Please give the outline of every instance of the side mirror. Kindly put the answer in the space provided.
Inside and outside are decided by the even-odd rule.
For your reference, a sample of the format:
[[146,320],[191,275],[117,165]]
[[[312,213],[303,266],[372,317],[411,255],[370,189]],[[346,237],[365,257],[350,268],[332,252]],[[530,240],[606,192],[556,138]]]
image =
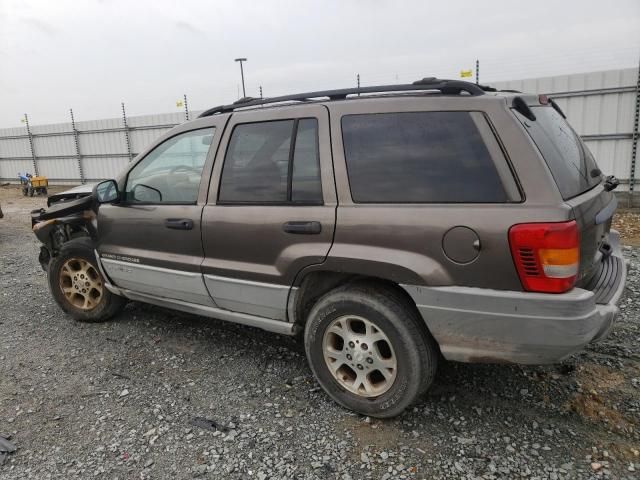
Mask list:
[[120,193],[116,181],[111,179],[112,180],[107,180],[97,184],[94,188],[94,196],[98,203],[98,204],[107,203],[112,203],[118,201],[120,198]]

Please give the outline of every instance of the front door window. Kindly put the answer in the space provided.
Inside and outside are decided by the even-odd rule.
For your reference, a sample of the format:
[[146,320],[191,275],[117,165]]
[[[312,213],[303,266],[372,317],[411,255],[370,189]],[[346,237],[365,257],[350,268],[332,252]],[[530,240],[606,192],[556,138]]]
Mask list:
[[181,204],[192,204],[196,203],[204,164],[213,138],[214,128],[207,128],[186,132],[172,137],[161,144],[144,157],[130,172],[126,183],[125,198],[128,203]]

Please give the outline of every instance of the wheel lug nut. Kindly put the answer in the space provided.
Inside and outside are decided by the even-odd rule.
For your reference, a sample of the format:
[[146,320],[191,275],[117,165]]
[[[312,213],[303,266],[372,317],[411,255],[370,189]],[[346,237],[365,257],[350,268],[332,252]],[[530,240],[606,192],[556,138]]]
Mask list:
[[360,364],[358,364],[357,367],[360,371],[361,370],[363,369],[363,366]]
[[369,358],[366,359],[367,363],[371,364],[373,363],[373,359],[369,357]]
[[349,354],[347,354],[346,357],[348,360],[352,360],[352,356]]
[[349,347],[354,348],[355,346],[354,342],[352,341],[349,342]]
[[367,344],[365,343],[364,342],[361,346],[363,350],[367,350],[368,348]]

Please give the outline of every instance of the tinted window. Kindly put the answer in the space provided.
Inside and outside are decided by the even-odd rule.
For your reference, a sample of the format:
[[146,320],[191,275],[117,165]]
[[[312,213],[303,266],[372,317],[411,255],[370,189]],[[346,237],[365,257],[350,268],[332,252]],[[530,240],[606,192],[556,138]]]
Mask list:
[[[278,203],[297,202],[301,203],[318,202],[322,200],[321,192],[318,148],[317,121],[313,119],[302,119],[297,122],[290,120],[242,124],[235,127],[230,140],[224,163],[220,186],[219,201],[231,203]],[[296,137],[295,145],[292,144],[292,136]],[[293,146],[293,155],[289,155]]]
[[550,170],[564,199],[572,198],[596,186],[601,180],[601,175],[592,154],[562,116],[551,106],[531,107],[536,117],[536,121],[530,121],[520,116],[519,117],[538,147]]
[[127,201],[132,202],[171,203],[196,203],[204,163],[213,138],[214,128],[208,128],[188,132],[172,137],[158,146],[143,158],[129,173],[125,193]]
[[318,202],[322,201],[322,193],[320,175],[318,140],[318,128],[316,119],[304,119],[299,121],[295,145],[293,166],[292,197],[292,202]]
[[409,112],[402,113],[355,115],[344,116],[342,120],[343,139],[352,197],[355,202],[400,202],[404,203],[451,202],[506,202],[507,197],[491,157],[469,112]]

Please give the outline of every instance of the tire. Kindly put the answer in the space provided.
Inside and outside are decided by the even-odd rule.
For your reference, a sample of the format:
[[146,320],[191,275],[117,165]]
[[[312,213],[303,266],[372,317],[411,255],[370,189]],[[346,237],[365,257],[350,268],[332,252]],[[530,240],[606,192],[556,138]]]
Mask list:
[[[430,334],[415,307],[399,293],[385,287],[372,284],[360,284],[340,287],[324,295],[311,309],[305,329],[304,340],[306,353],[310,366],[320,385],[331,398],[344,407],[364,415],[380,418],[390,418],[398,415],[425,393],[435,378],[439,355],[437,344]],[[338,367],[333,374],[328,363]],[[393,364],[396,368],[386,368]]]
[[28,188],[24,187],[22,189],[23,196],[27,196],[28,194]]
[[104,322],[117,314],[125,307],[126,299],[111,293],[104,286],[104,280],[97,266],[93,244],[90,238],[77,238],[63,244],[57,256],[53,257],[49,265],[48,278],[50,290],[57,304],[75,320],[82,322]]
[[31,187],[29,187],[28,190],[28,196],[33,197],[34,195],[34,189]]

